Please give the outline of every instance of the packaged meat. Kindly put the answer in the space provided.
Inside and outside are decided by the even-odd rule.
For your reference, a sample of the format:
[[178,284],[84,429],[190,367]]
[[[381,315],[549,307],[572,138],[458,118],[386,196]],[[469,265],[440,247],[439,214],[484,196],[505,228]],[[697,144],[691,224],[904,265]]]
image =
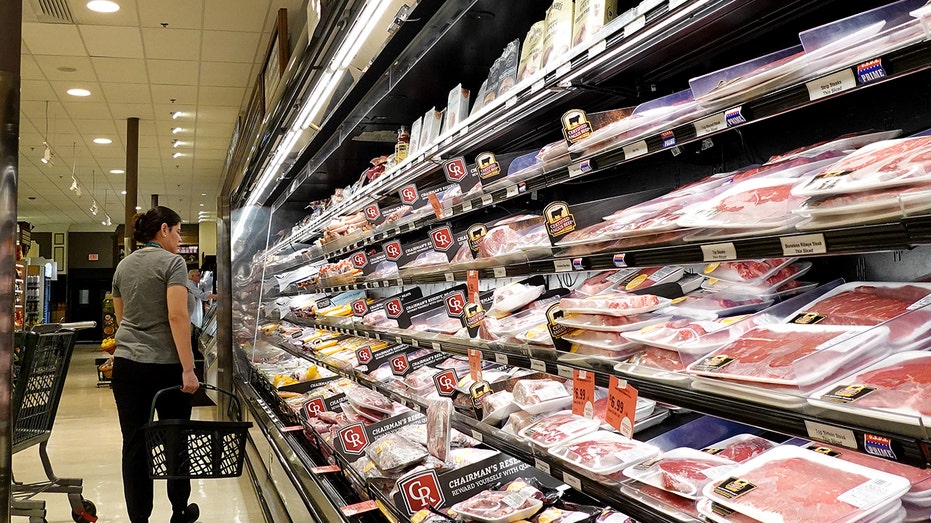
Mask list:
[[402,269],[422,269],[428,267],[447,266],[449,262],[446,254],[434,251],[426,251],[418,255],[415,259],[410,261],[403,266]]
[[451,445],[451,419],[453,411],[453,406],[452,401],[447,397],[428,401],[426,418],[427,440],[427,450],[430,455],[444,462],[449,458]]
[[498,319],[514,311],[523,307],[537,299],[545,290],[544,285],[532,285],[516,282],[495,289],[493,295],[493,302],[487,314]]
[[747,316],[736,316],[732,317],[702,320],[687,317],[683,318],[674,318],[642,328],[637,331],[631,331],[623,333],[624,337],[630,341],[673,351],[680,351],[684,353],[695,355],[703,355],[736,339],[742,334],[754,326],[754,322],[746,320]]
[[594,523],[636,523],[634,520],[625,514],[616,511],[611,509],[605,509],[600,516],[596,519]]
[[572,403],[572,398],[563,383],[555,380],[543,379],[529,380],[525,379],[518,382],[512,390],[514,403],[522,410],[531,414],[553,411],[568,407]]
[[618,283],[611,277],[619,271],[610,270],[600,272],[584,281],[580,287],[576,290],[583,294],[588,296],[598,294],[612,287]]
[[647,347],[647,348],[627,361],[633,365],[668,371],[676,371],[685,370],[686,366],[683,362],[678,352],[657,347]]
[[612,316],[597,314],[568,314],[556,319],[557,324],[564,326],[592,331],[613,332],[625,332],[638,330],[647,326],[666,321],[669,317],[656,314],[645,313],[625,316]]
[[[431,391],[434,387],[433,376],[439,372],[435,367],[425,366],[411,372],[403,378],[404,385],[412,392],[419,395],[425,395]],[[409,357],[409,361],[414,358]]]
[[547,449],[564,443],[597,430],[601,423],[600,420],[587,418],[573,414],[571,411],[561,411],[544,418],[518,432],[519,436],[542,448]]
[[[926,498],[931,492],[931,469],[924,469],[896,462],[891,460],[869,455],[859,451],[834,446],[819,442],[813,442],[803,447],[809,450],[873,469],[902,477],[908,480],[911,485],[909,492],[903,496],[902,500],[911,503],[922,498]],[[927,505],[927,500],[922,502]]]
[[517,339],[527,343],[548,347],[552,347],[554,346],[552,338],[546,325],[542,324],[534,327],[517,335]]
[[486,423],[495,425],[507,418],[512,413],[520,409],[513,401],[513,396],[512,392],[504,390],[485,395],[481,399],[483,416],[482,421]]
[[543,40],[546,27],[545,21],[538,21],[532,25],[523,42],[518,70],[518,83],[534,75],[541,67],[541,62],[543,47]]
[[589,348],[608,352],[614,357],[622,358],[630,355],[641,347],[639,343],[630,342],[619,333],[579,330],[574,330],[564,335],[563,339],[573,344],[579,346],[572,352],[583,353]]
[[704,496],[717,503],[763,522],[804,523],[814,521],[852,522],[865,517],[906,493],[911,485],[907,479],[827,456],[798,447],[787,445],[775,448],[738,466],[725,479],[706,485],[702,492]]
[[389,433],[374,440],[365,450],[366,456],[380,469],[387,472],[399,471],[423,461],[429,454],[423,446],[412,442],[394,433]]
[[704,486],[727,476],[738,466],[736,462],[687,447],[681,447],[661,454],[654,458],[628,467],[623,470],[624,475],[636,480],[690,499],[698,499]]
[[565,313],[574,314],[597,314],[615,316],[626,316],[650,312],[669,304],[672,300],[649,294],[632,294],[624,292],[612,292],[584,298],[564,298],[560,300],[560,307]]
[[499,338],[504,338],[515,337],[519,334],[546,322],[545,310],[526,310],[501,318],[495,318],[487,316],[483,321],[484,326],[487,331]]
[[777,446],[776,443],[761,437],[749,434],[738,434],[702,449],[702,451],[739,463],[743,462]]
[[689,366],[686,371],[696,375],[795,386],[809,386],[829,377],[844,366],[873,362],[888,354],[888,329],[881,327],[833,326],[817,325],[777,324],[754,327],[739,338]]
[[617,15],[617,0],[579,0],[576,4],[575,8],[573,28],[573,46],[579,45],[588,40],[599,31]]
[[673,300],[671,305],[660,312],[676,316],[700,319],[713,319],[753,313],[764,309],[774,302],[774,298],[748,294],[737,294],[726,291],[716,292],[701,290]]
[[531,414],[525,411],[521,410],[510,415],[509,414],[507,423],[503,429],[515,435],[523,429],[544,418],[547,414]]
[[371,409],[367,409],[353,405],[350,401],[343,405],[343,410],[347,417],[351,421],[361,421],[369,423],[375,423],[386,419],[391,415]]
[[730,293],[747,294],[757,294],[761,295],[773,293],[779,288],[792,281],[802,276],[808,272],[812,266],[811,262],[805,261],[794,263],[782,268],[762,282],[754,284],[743,284],[727,282],[713,278],[707,280],[702,283],[702,288],[707,290],[716,291],[725,291]]
[[907,424],[922,424],[925,417],[931,414],[931,353],[923,351],[908,351],[892,355],[862,371],[813,393],[809,402],[823,408]]
[[653,457],[659,453],[659,449],[651,445],[627,438],[617,433],[603,430],[599,430],[575,439],[565,444],[550,448],[547,452],[558,458],[594,474],[605,475],[612,474],[626,467]]
[[931,176],[928,172],[931,167],[931,137],[916,137],[877,142],[864,147],[835,163],[824,168],[814,178],[802,181],[791,191],[798,196],[820,196],[860,192],[931,181]]
[[391,415],[394,411],[394,403],[379,392],[363,387],[354,387],[345,391],[347,400],[355,405],[385,413]]
[[698,511],[705,519],[714,523],[760,523],[759,521],[743,514],[718,504],[706,498],[700,498],[697,502],[696,507]]
[[498,262],[503,264],[523,261],[527,259],[527,254],[521,249],[549,248],[550,243],[542,217],[521,215],[496,222],[478,242],[478,258],[495,258]]
[[838,137],[832,140],[825,141],[801,147],[769,158],[768,163],[773,163],[801,156],[811,157],[829,151],[851,151],[878,141],[892,139],[898,137],[902,132],[901,128],[896,130],[873,132],[869,131],[856,133],[852,133]]
[[454,469],[480,462],[499,454],[498,450],[473,448],[453,448],[450,453],[447,463]]
[[747,180],[736,184],[705,202],[695,204],[683,210],[677,224],[682,227],[745,228],[759,228],[767,226],[779,226],[800,221],[793,211],[801,206],[805,201],[805,197],[793,195],[791,191],[799,183],[797,179],[768,177]]
[[[818,219],[823,218],[832,219],[845,218],[862,213],[875,213],[884,214],[890,210],[897,210],[900,215],[905,215],[923,210],[931,197],[931,184],[923,183],[904,187],[894,187],[859,193],[844,194],[811,199],[794,211],[798,214]],[[873,219],[868,216],[861,216],[860,219]]]
[[466,521],[477,521],[483,523],[510,523],[531,517],[542,507],[543,502],[535,497],[536,489],[530,486],[516,492],[486,490],[464,501],[455,504],[451,507],[451,511]]
[[751,284],[762,282],[785,266],[796,261],[796,258],[775,258],[769,259],[740,261],[718,262],[707,264],[702,271],[703,276],[733,283]]
[[821,216],[811,216],[796,224],[796,228],[800,231],[846,227],[857,225],[897,221],[902,218],[925,213],[931,209],[931,192],[925,191],[901,196],[899,202],[886,207],[876,208],[864,213]]
[[890,282],[851,282],[835,288],[817,300],[800,309],[790,316],[796,322],[809,321],[824,325],[859,325],[870,326],[885,322],[890,331],[890,341],[897,350],[905,350],[917,343],[922,343],[926,333],[931,327],[931,308],[926,307],[931,301],[931,284],[925,283]]

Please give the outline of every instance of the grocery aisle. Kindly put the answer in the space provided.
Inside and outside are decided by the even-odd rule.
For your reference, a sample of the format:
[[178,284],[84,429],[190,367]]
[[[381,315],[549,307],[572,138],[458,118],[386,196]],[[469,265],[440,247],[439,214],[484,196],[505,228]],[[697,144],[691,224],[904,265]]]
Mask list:
[[[75,350],[58,414],[49,444],[50,459],[56,474],[62,477],[80,477],[84,479],[84,496],[96,504],[100,521],[111,523],[128,522],[122,492],[120,469],[120,434],[115,406],[111,390],[107,387],[98,388],[94,360],[102,354],[95,345],[78,345]],[[200,521],[248,522],[253,523],[264,521],[255,493],[249,482],[247,470],[240,479],[201,480],[193,483],[191,501],[199,504],[202,516]],[[14,454],[13,470],[16,481],[37,481],[45,478],[36,446]],[[69,504],[64,494],[46,494],[49,523],[73,523]],[[163,481],[156,481],[155,507],[151,521],[155,523],[169,520],[170,512]],[[198,419],[212,419],[214,407],[196,407],[193,416]],[[26,518],[14,518],[14,521],[26,521]]]

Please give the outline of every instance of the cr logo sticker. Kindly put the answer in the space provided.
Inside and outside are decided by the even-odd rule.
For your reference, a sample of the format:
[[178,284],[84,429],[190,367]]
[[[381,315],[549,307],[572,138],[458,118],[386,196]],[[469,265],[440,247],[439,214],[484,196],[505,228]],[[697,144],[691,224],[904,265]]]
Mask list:
[[351,304],[352,311],[355,316],[364,316],[368,311],[368,306],[364,298],[356,301]]
[[323,398],[315,398],[305,404],[305,413],[308,418],[316,417],[320,412],[326,411],[326,408],[323,402]]
[[358,269],[362,269],[368,264],[368,260],[365,252],[358,252],[353,254],[351,258],[351,262],[354,268]]
[[365,346],[356,350],[356,354],[357,360],[360,365],[365,365],[369,363],[373,358],[372,352],[370,346]]
[[399,195],[403,203],[408,205],[412,205],[417,201],[419,196],[416,185],[412,184],[403,188],[399,191]]
[[464,312],[466,304],[465,294],[461,291],[458,291],[444,298],[445,299],[448,315],[451,317],[460,317]]
[[407,371],[409,367],[409,363],[406,354],[402,354],[395,357],[390,361],[393,374],[398,375],[404,375]]
[[356,455],[361,454],[369,442],[362,423],[356,423],[339,430],[338,435],[343,448],[346,453]]
[[364,209],[364,213],[367,220],[373,222],[377,220],[380,216],[380,212],[379,205],[375,203],[368,206]]
[[455,388],[458,382],[458,377],[454,369],[449,369],[433,375],[433,379],[438,395],[445,397],[451,397],[455,392]]
[[462,156],[449,161],[444,164],[444,170],[447,180],[454,183],[461,181],[466,176],[467,172],[466,162]]
[[387,258],[392,261],[396,261],[400,258],[403,253],[401,246],[399,241],[395,240],[384,244],[384,251]]
[[407,510],[411,513],[430,507],[441,507],[445,502],[445,498],[439,486],[439,483],[434,470],[429,470],[399,480],[397,485]]
[[454,243],[453,235],[450,227],[446,226],[431,230],[430,235],[433,246],[435,250],[444,252],[449,250]]
[[386,315],[390,318],[395,319],[399,317],[403,312],[403,308],[401,302],[399,298],[395,298],[388,301],[385,305]]

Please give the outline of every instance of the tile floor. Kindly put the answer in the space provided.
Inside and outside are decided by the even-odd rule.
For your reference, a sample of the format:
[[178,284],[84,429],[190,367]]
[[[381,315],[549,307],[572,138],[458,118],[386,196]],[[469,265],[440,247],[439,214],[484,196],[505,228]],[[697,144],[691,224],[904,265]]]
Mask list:
[[[97,376],[94,359],[103,356],[96,346],[79,345],[75,349],[65,388],[48,447],[51,464],[59,477],[79,477],[84,479],[84,497],[95,503],[101,523],[128,523],[123,497],[119,460],[121,441],[114,401],[109,387],[97,387]],[[191,501],[200,504],[202,522],[261,523],[264,519],[246,470],[240,479],[201,480],[193,482]],[[13,455],[13,471],[16,481],[39,481],[45,479],[36,446]],[[48,523],[73,523],[70,506],[65,494],[48,494],[40,497],[47,500]],[[168,522],[170,509],[165,492],[164,482],[155,481],[155,506],[151,523]],[[213,419],[215,407],[198,407],[193,410],[195,419]],[[13,522],[28,520],[14,517]]]

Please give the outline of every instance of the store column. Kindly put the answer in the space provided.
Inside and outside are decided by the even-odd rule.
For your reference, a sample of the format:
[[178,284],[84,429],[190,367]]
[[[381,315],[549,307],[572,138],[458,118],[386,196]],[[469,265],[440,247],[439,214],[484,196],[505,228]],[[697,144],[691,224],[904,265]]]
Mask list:
[[133,251],[133,218],[136,212],[138,188],[138,158],[139,136],[139,118],[132,117],[127,119],[127,140],[125,178],[126,197],[125,201],[124,256],[128,256]]
[[0,522],[10,522],[12,441],[12,372],[14,300],[18,174],[19,108],[21,46],[22,1],[2,1],[0,5]]

